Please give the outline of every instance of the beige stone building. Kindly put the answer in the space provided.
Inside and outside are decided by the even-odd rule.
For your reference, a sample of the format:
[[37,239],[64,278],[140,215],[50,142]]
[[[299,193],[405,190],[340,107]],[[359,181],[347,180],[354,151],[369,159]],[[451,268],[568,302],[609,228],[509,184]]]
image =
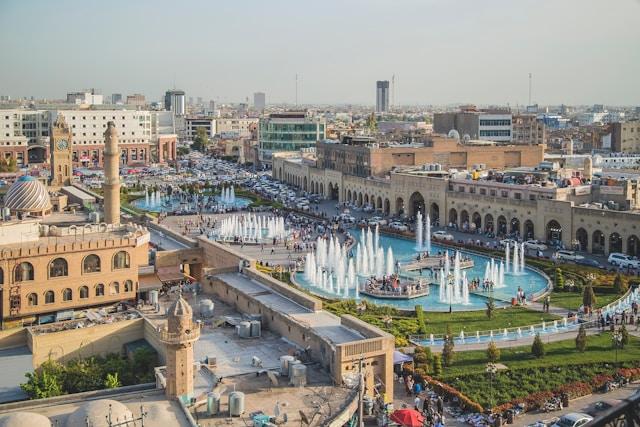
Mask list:
[[512,131],[512,142],[515,144],[547,144],[546,127],[542,121],[537,120],[537,116],[534,114],[518,114],[513,116],[512,123],[513,130]]
[[612,151],[616,152],[635,153],[640,153],[640,120],[631,121],[622,123],[614,123],[610,125]]
[[130,225],[114,226],[103,224],[63,227],[43,225],[35,221],[5,222],[0,226],[0,277],[2,285],[1,317],[3,325],[19,322],[30,323],[72,318],[74,310],[94,306],[106,305],[125,300],[135,301],[138,288],[138,267],[148,265],[148,252],[149,232],[139,227]]

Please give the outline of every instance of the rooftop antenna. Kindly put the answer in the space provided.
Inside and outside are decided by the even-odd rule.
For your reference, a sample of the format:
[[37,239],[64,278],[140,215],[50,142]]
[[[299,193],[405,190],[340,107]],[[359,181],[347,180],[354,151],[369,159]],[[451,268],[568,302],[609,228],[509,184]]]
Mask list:
[[529,85],[528,102],[528,106],[532,105],[532,99],[531,101],[532,95],[532,73],[530,73],[528,74],[529,80]]

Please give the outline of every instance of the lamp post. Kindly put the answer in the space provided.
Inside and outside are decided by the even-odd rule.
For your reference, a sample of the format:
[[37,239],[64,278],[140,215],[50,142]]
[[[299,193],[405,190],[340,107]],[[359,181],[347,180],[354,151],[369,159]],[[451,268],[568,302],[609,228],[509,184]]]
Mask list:
[[485,371],[489,374],[490,384],[490,406],[492,409],[493,405],[493,390],[492,383],[493,377],[497,371],[497,366],[493,363],[489,362],[491,363],[487,363]]

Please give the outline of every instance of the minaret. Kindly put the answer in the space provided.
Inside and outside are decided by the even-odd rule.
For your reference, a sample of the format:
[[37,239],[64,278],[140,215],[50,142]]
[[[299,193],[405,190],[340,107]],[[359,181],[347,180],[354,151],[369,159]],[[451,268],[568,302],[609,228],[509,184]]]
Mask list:
[[160,340],[166,345],[166,376],[165,395],[170,398],[176,398],[183,396],[192,397],[194,389],[194,374],[193,343],[198,340],[200,333],[199,327],[193,323],[193,313],[189,304],[180,295],[173,305],[169,308],[167,322],[167,329],[160,331]]
[[118,145],[118,139],[116,127],[114,122],[110,121],[107,125],[107,129],[104,134],[105,140],[105,147],[103,155],[104,159],[104,170],[105,180],[103,185],[104,207],[105,223],[110,224],[120,224],[120,190],[119,167],[119,159],[120,155]]

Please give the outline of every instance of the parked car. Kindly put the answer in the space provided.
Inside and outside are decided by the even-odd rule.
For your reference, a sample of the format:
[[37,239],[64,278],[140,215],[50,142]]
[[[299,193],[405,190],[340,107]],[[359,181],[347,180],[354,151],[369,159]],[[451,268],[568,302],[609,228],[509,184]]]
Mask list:
[[392,229],[399,231],[408,231],[408,227],[402,223],[400,222],[393,222],[388,226]]
[[455,237],[451,234],[441,230],[442,231],[436,231],[432,233],[432,238],[438,240],[449,241],[453,241]]
[[556,423],[553,424],[552,427],[580,427],[594,420],[594,418],[588,414],[573,412],[561,416]]
[[598,415],[602,412],[606,411],[620,404],[623,401],[616,399],[608,399],[591,403],[585,411],[585,413],[594,417]]
[[538,240],[528,240],[524,242],[525,249],[544,251],[548,249],[547,245]]
[[583,259],[585,257],[584,256],[577,254],[573,251],[563,250],[558,250],[555,254],[555,258],[559,260],[566,261],[571,261],[575,262],[579,259]]
[[599,268],[603,268],[602,264],[598,261],[594,259],[588,258],[584,258],[584,257],[580,259],[576,259],[574,262],[579,265],[589,266]]
[[504,239],[500,241],[500,246],[504,248],[508,244],[510,248],[513,248],[518,243],[516,240],[512,239]]
[[611,253],[608,258],[608,262],[613,265],[623,268],[631,267],[632,268],[640,268],[640,261],[630,256],[620,253]]

